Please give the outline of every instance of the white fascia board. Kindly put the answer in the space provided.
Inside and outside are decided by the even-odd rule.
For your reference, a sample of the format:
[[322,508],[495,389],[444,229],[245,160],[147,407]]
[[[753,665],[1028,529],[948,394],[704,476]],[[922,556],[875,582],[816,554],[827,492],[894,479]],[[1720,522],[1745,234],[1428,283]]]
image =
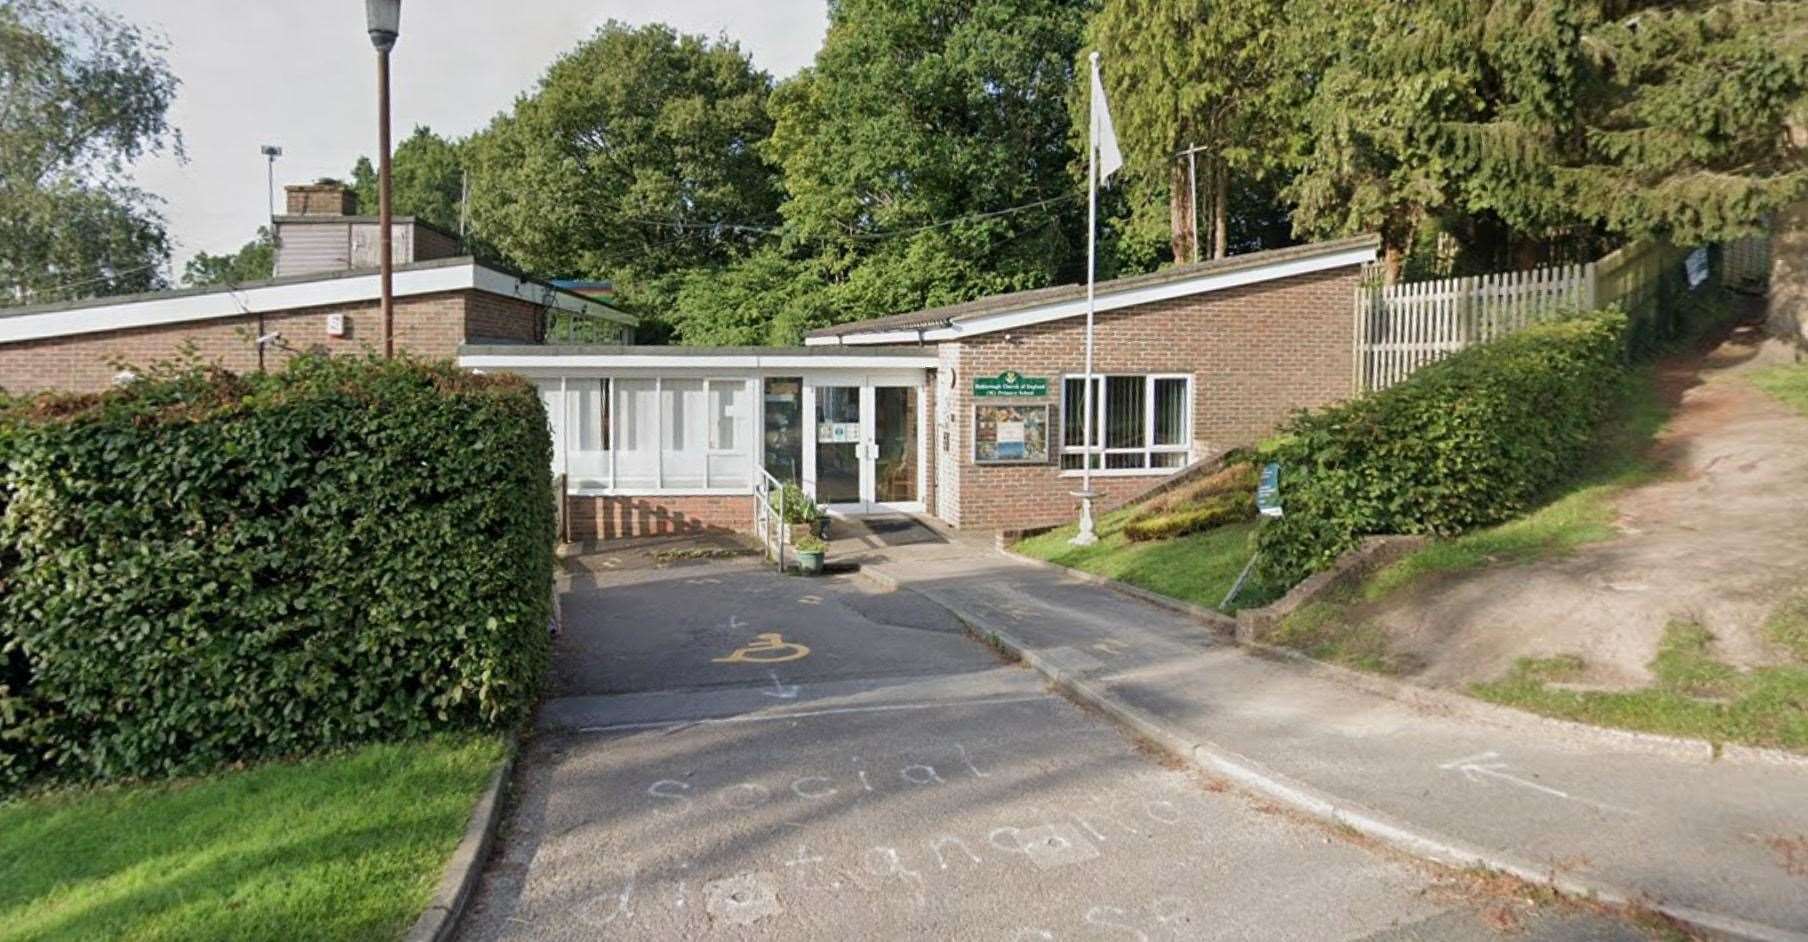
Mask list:
[[479,265],[474,265],[475,273],[472,287],[494,294],[510,297],[538,305],[555,307],[562,310],[612,321],[630,326],[638,326],[638,318],[597,301],[586,299],[552,287]]
[[[296,309],[374,301],[380,297],[379,275],[375,272],[353,276],[139,300],[0,318],[0,343],[16,342],[260,314],[282,313]],[[472,263],[398,271],[393,276],[395,297],[475,289],[536,304],[597,316],[631,325],[638,321],[630,315]]]
[[619,369],[670,370],[722,369],[762,370],[837,369],[927,369],[938,367],[938,359],[933,353],[920,356],[712,355],[684,356],[663,355],[601,354],[537,355],[482,354],[459,356],[458,365],[472,369],[519,370]]
[[[1377,256],[1375,247],[1362,247],[1331,254],[1297,259],[1223,273],[1212,273],[1096,296],[1095,311],[1103,312],[1335,269],[1371,263]],[[909,339],[935,342],[1024,327],[1086,314],[1086,301],[1082,296],[1012,311],[958,320],[953,325],[909,332]],[[842,335],[838,338],[820,338],[823,343],[839,342],[850,345],[897,343],[898,332]]]

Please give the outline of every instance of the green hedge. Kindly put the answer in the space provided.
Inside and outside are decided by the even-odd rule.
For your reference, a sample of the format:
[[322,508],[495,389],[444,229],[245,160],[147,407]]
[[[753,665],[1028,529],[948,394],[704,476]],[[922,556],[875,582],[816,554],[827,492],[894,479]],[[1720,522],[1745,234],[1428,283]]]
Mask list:
[[1169,539],[1206,530],[1229,523],[1251,520],[1258,514],[1253,491],[1241,491],[1216,494],[1202,499],[1196,503],[1170,512],[1138,517],[1127,522],[1123,529],[1126,538],[1133,542]]
[[33,774],[97,780],[180,773],[259,756],[288,755],[367,740],[413,736],[439,728],[508,723],[527,710],[547,665],[554,519],[548,426],[533,387],[516,377],[470,375],[450,365],[306,357],[278,374],[239,377],[211,370],[161,371],[105,395],[22,399],[0,412],[0,618],[8,655],[0,706],[0,780],[16,783]]
[[1273,585],[1290,585],[1324,567],[1366,535],[1394,533],[1450,535],[1501,522],[1528,510],[1536,499],[1571,471],[1593,438],[1597,424],[1618,399],[1626,376],[1625,341],[1627,318],[1613,311],[1539,325],[1498,341],[1461,352],[1417,372],[1397,386],[1318,412],[1300,414],[1288,423],[1270,457],[1281,464],[1281,494],[1286,516],[1265,524],[1259,535],[1262,576]]

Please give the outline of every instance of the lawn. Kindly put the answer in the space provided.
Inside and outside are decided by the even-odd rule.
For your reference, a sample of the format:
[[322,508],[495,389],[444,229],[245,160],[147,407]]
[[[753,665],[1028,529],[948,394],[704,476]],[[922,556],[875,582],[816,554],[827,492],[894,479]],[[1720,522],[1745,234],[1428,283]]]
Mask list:
[[1761,389],[1808,416],[1808,364],[1766,367],[1752,374],[1752,382]]
[[1808,602],[1798,598],[1780,608],[1766,628],[1774,640],[1793,649],[1798,662],[1741,671],[1711,657],[1711,634],[1687,620],[1670,623],[1651,667],[1657,682],[1644,689],[1611,692],[1568,689],[1559,685],[1586,667],[1578,657],[1521,660],[1504,680],[1472,685],[1471,692],[1479,698],[1551,716],[1593,724],[1723,742],[1808,751]]
[[75,940],[126,938],[138,940],[375,939],[399,937],[424,908],[481,790],[504,753],[497,737],[470,735],[378,746],[290,763],[272,763],[193,780],[51,793],[0,804],[0,939]]
[[[1250,538],[1258,523],[1231,524],[1197,534],[1162,541],[1132,542],[1121,533],[1132,512],[1122,509],[1098,518],[1099,541],[1091,547],[1073,547],[1068,542],[1076,531],[1073,525],[1023,540],[1013,548],[1021,554],[1099,575],[1211,608],[1218,606],[1254,552]],[[1252,578],[1230,609],[1265,605],[1279,596]]]

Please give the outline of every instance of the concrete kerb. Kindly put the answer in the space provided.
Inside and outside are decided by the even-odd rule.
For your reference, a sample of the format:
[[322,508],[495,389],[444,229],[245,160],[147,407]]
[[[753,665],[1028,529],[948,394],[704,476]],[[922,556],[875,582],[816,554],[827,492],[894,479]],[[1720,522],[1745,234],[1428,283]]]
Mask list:
[[403,937],[404,942],[444,942],[451,939],[474,893],[502,816],[502,792],[508,785],[519,752],[520,732],[518,727],[506,737],[504,759],[491,776],[473,809],[464,834],[448,861],[430,902]]
[[[1446,866],[1487,869],[1552,889],[1569,898],[1591,900],[1611,906],[1655,912],[1699,931],[1767,942],[1808,942],[1806,935],[1733,916],[1651,901],[1644,895],[1610,883],[1577,878],[1513,854],[1478,847],[1400,822],[1276,773],[1247,758],[1208,742],[1195,742],[1154,715],[1123,702],[1030,649],[1007,630],[983,618],[949,608],[971,634],[1042,674],[1056,690],[1075,702],[1104,714],[1117,724],[1203,772],[1222,777],[1243,789],[1310,817],[1348,829],[1399,852]],[[915,592],[887,574],[888,584]],[[923,592],[916,593],[934,603],[943,604]],[[871,579],[873,570],[862,570]]]
[[[1808,756],[1781,750],[1602,727],[1527,712],[1446,691],[1320,661],[1299,652],[1253,640],[1247,622],[1204,607],[1115,580],[1021,555],[1000,545],[997,552],[1015,562],[1057,572],[1067,578],[1099,586],[1193,618],[1217,634],[1235,639],[1239,646],[1259,655],[1293,662],[1314,675],[1442,715],[1456,716],[1502,728],[1527,730],[1685,761],[1776,765],[1808,769]],[[1291,611],[1345,583],[1327,578],[1315,584],[1315,593],[1295,595],[1303,585],[1261,612]],[[1363,567],[1345,566],[1344,573],[1373,571],[1376,556],[1398,558],[1411,543],[1374,543],[1352,553],[1370,554]],[[898,587],[895,578],[886,576],[891,591]],[[1398,541],[1419,538],[1377,538]]]

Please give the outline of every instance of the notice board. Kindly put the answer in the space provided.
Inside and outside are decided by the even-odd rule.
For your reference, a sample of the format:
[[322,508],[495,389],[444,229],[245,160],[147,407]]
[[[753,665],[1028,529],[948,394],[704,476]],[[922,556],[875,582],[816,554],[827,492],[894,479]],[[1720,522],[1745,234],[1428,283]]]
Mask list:
[[1049,459],[1049,424],[1050,406],[1046,404],[1004,404],[983,403],[974,405],[974,463],[979,464],[1022,464],[1047,463]]

